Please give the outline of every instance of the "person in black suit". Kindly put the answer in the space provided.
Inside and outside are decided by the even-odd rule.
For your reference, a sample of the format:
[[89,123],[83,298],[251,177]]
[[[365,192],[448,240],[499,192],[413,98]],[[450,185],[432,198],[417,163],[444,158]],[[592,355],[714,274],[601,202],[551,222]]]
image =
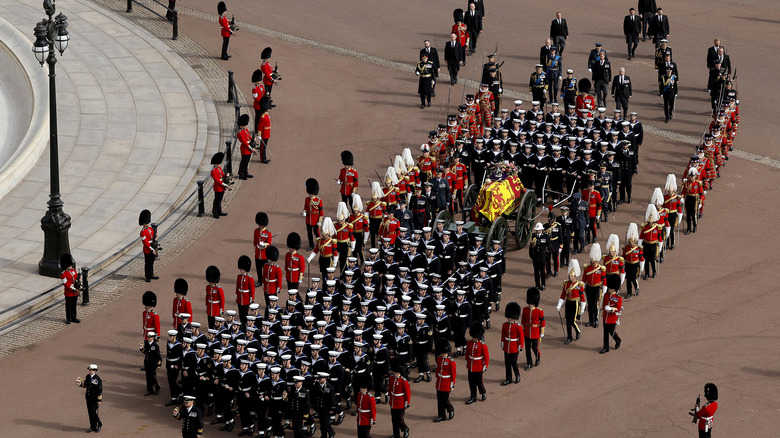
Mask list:
[[598,107],[602,107],[606,106],[606,97],[609,84],[612,75],[610,63],[606,59],[606,54],[602,51],[599,55],[599,59],[593,63],[592,70],[592,80],[594,84],[597,100]]
[[624,114],[628,114],[629,104],[629,100],[632,95],[632,86],[629,76],[625,75],[625,68],[621,67],[619,70],[619,74],[614,77],[612,83],[611,94],[616,103],[616,110],[622,109]]
[[419,59],[424,55],[428,55],[428,61],[432,63],[432,71],[434,82],[432,97],[436,97],[435,88],[435,83],[438,79],[438,75],[440,72],[440,61],[437,49],[431,46],[430,40],[424,40],[424,48],[420,50]]
[[721,46],[720,44],[720,40],[716,38],[714,41],[714,45],[708,49],[707,54],[707,68],[711,69],[715,66],[715,62],[718,58],[718,51]]
[[655,15],[657,8],[655,0],[638,0],[638,12],[642,21],[642,41],[644,42],[648,35],[648,30],[649,24],[651,20]]
[[453,32],[450,36],[450,42],[448,42],[445,48],[444,57],[448,67],[448,71],[451,78],[451,85],[455,85],[458,81],[457,77],[462,59],[462,53],[461,46],[457,40],[457,35]]
[[469,50],[470,54],[474,54],[476,47],[478,38],[482,31],[482,17],[476,9],[476,3],[469,3],[469,10],[465,13],[464,22],[466,24],[470,37],[469,42]]
[[545,45],[540,48],[540,52],[539,57],[540,59],[539,64],[545,65],[548,56],[550,52],[550,48],[552,47],[552,40],[553,39],[549,38],[545,40]]
[[638,45],[639,35],[641,31],[642,24],[639,17],[637,17],[635,8],[629,8],[629,14],[624,18],[623,29],[628,49],[628,58],[629,60],[635,57],[635,51]]
[[663,14],[663,9],[658,7],[656,16],[653,17],[648,28],[648,33],[653,39],[656,48],[658,48],[662,39],[667,39],[670,33],[670,30],[668,17]]
[[569,34],[566,19],[562,19],[562,12],[556,12],[556,19],[552,20],[550,28],[550,37],[553,41],[554,45],[557,47],[559,56],[563,54],[566,44],[567,39]]
[[725,49],[722,45],[718,49],[718,55],[715,59],[715,64],[720,63],[721,69],[725,71],[729,77],[731,73],[731,66],[730,59],[729,55],[725,54]]
[[469,0],[468,3],[469,5],[474,4],[475,4],[476,10],[481,16],[481,17],[485,18],[485,14],[484,1],[482,0]]
[[673,118],[674,112],[674,105],[677,94],[677,80],[673,73],[671,68],[667,68],[665,73],[661,80],[661,95],[663,96],[664,106],[665,123],[668,123],[669,119]]

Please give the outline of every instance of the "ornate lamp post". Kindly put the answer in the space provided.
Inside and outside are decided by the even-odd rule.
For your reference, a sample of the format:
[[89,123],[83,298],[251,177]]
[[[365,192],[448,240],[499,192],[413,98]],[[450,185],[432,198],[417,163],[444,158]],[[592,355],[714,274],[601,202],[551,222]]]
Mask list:
[[60,273],[59,261],[62,254],[70,252],[68,233],[71,223],[71,217],[63,212],[63,202],[60,195],[59,172],[55,66],[56,62],[55,49],[62,55],[68,45],[70,38],[67,29],[67,17],[61,13],[53,18],[55,11],[54,0],[43,0],[43,7],[48,17],[37,24],[34,30],[36,40],[32,49],[41,66],[46,62],[49,71],[50,117],[50,199],[47,203],[49,209],[41,220],[41,227],[44,232],[44,254],[39,263],[39,274],[52,277],[58,277]]

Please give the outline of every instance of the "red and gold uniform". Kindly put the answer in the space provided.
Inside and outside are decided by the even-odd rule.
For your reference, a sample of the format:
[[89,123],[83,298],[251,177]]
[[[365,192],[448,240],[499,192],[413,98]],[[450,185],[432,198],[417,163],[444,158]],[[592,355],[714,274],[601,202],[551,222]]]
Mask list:
[[396,193],[398,189],[394,186],[393,186],[383,188],[384,195],[382,198],[382,202],[388,207],[392,207],[393,210],[397,207],[397,198]]
[[305,217],[305,221],[306,225],[313,226],[318,226],[323,216],[323,203],[322,199],[316,196],[310,196],[305,199],[304,207]]
[[417,158],[417,164],[419,171],[423,175],[422,177],[426,182],[432,179],[434,170],[436,165],[436,160],[429,155],[430,156],[426,156],[422,155]]
[[453,166],[451,171],[455,174],[455,185],[451,187],[455,190],[462,190],[465,188],[468,175],[468,171],[466,166],[462,163],[458,163]]
[[340,194],[344,196],[351,196],[353,192],[357,189],[359,185],[358,174],[357,170],[350,166],[346,166],[341,169],[339,174],[338,181],[340,185]]
[[414,166],[408,170],[406,176],[408,180],[408,184],[410,186],[410,192],[413,192],[412,188],[415,187],[419,187],[421,182],[420,179],[420,172],[418,167]]
[[458,42],[460,43],[461,47],[466,48],[469,46],[470,38],[467,27],[463,22],[458,22],[453,25],[450,32],[456,34]]
[[566,343],[571,342],[572,338],[572,327],[576,331],[578,339],[580,335],[580,330],[576,321],[581,312],[580,308],[586,302],[585,283],[577,280],[567,280],[564,284],[560,300],[563,300],[565,304],[565,312],[567,331],[567,339]]
[[495,111],[495,100],[493,94],[490,90],[485,91],[480,91],[475,95],[479,108],[479,112],[483,126],[490,127],[493,121],[493,115]]
[[280,267],[274,263],[266,263],[263,267],[263,279],[264,293],[266,297],[273,295],[278,295],[282,287],[282,283],[283,275],[281,267]]
[[446,159],[447,155],[447,142],[443,141],[437,136],[428,143],[430,150],[429,156],[434,159],[434,163],[444,163]]
[[471,104],[467,103],[467,112],[471,117],[470,135],[472,139],[478,136],[481,136],[483,132],[483,127],[481,115],[479,107],[474,100]]
[[589,117],[593,117],[593,112],[596,108],[596,99],[592,96],[584,93],[580,93],[576,98],[576,102],[575,103],[577,111],[581,118]]
[[271,121],[269,113],[265,111],[261,116],[258,122],[257,132],[260,137],[263,141],[263,146],[267,143],[270,138],[271,132]]
[[589,218],[586,236],[591,233],[594,241],[596,238],[598,233],[597,228],[597,220],[601,217],[602,209],[602,196],[598,189],[591,189],[590,187],[582,190],[582,200],[588,203],[588,218]]
[[212,317],[219,316],[224,312],[225,306],[224,291],[221,286],[217,284],[213,285],[210,284],[206,286],[206,293],[205,300],[207,316]]
[[605,278],[612,274],[625,274],[625,265],[624,258],[618,254],[613,255],[608,255],[604,256],[602,262],[605,268]]
[[406,199],[409,192],[408,181],[407,177],[402,175],[398,175],[399,181],[395,186],[396,191],[398,199]]
[[273,69],[268,61],[269,60],[263,60],[262,65],[261,63],[260,69],[263,74],[263,84],[266,86],[273,85],[275,81],[274,81],[272,76],[273,72]]
[[379,234],[381,238],[390,238],[390,244],[394,245],[396,240],[398,236],[398,230],[400,227],[400,223],[396,217],[390,215],[386,215],[380,227]]
[[624,260],[624,265],[626,274],[627,286],[627,297],[631,296],[634,289],[638,289],[638,284],[637,280],[639,273],[643,268],[644,263],[643,248],[630,242],[624,246],[622,255]]
[[394,436],[400,437],[408,428],[404,420],[405,409],[410,407],[411,394],[409,381],[401,375],[397,377],[391,373],[388,382],[389,404],[390,405]]
[[142,317],[142,322],[144,337],[148,332],[152,331],[159,336],[161,332],[160,331],[160,318],[158,313],[153,309],[148,310],[144,310]]
[[301,282],[305,274],[306,264],[305,258],[301,254],[289,252],[285,256],[285,278],[289,286],[294,286],[293,289],[297,288],[297,284]]
[[371,394],[360,391],[357,396],[356,401],[356,417],[358,429],[358,437],[370,437],[370,430],[376,419],[376,400]]
[[515,321],[507,321],[502,325],[501,340],[501,348],[504,353],[512,354],[516,354],[524,348],[524,331],[522,326]]
[[173,327],[178,328],[182,322],[178,315],[185,313],[192,315],[191,318],[194,317],[192,310],[192,305],[190,301],[185,297],[179,298],[174,296],[172,307]]
[[330,237],[319,237],[312,253],[319,254],[319,265],[321,274],[323,278],[326,278],[327,268],[332,266],[333,258],[338,256],[339,254],[336,240]]
[[647,261],[648,268],[644,276],[647,277],[651,269],[653,271],[652,276],[654,277],[657,271],[656,264],[656,259],[659,253],[659,246],[663,241],[663,225],[659,223],[643,223],[638,237],[642,240],[643,253]]
[[240,306],[248,306],[255,301],[255,282],[253,277],[247,273],[241,273],[237,275],[236,284],[236,303]]
[[[259,83],[254,86],[252,90],[253,104],[253,108],[257,111],[261,110],[260,104],[260,100],[265,96],[266,92],[265,87],[261,84],[263,83]],[[257,125],[255,128],[257,129]]]
[[602,287],[606,287],[606,267],[597,262],[592,262],[585,266],[583,270],[582,281],[585,285],[585,294],[587,301],[587,307],[589,318],[588,327],[592,324],[597,325],[598,317],[598,306],[602,291]]
[[454,360],[448,356],[441,355],[436,358],[436,383],[435,387],[437,392],[438,418],[444,419],[447,412],[454,412],[454,408],[449,400],[450,391],[453,389],[456,379],[456,370],[457,366]]
[[621,343],[621,339],[616,331],[616,326],[619,322],[619,316],[622,310],[622,298],[618,295],[616,291],[610,291],[610,293],[604,296],[602,303],[603,314],[602,319],[604,323],[603,350],[601,352],[602,354],[609,351],[609,340],[610,336],[614,338],[616,343],[615,349],[619,348]]
[[257,227],[254,231],[254,239],[255,255],[255,259],[262,260],[266,260],[266,250],[272,243],[273,236],[271,232],[266,228],[261,228]]
[[541,337],[544,333],[546,324],[543,310],[535,306],[528,306],[522,309],[520,325],[524,328],[521,333],[525,333],[525,344],[527,344],[526,354],[527,364],[527,368],[532,365],[531,353],[533,352],[537,359],[537,365],[540,360],[540,353],[538,347]]

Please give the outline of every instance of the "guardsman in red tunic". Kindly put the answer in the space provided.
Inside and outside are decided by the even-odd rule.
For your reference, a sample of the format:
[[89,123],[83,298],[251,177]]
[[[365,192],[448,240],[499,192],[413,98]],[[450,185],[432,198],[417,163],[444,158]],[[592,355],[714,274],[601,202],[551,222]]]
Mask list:
[[308,251],[314,250],[314,238],[319,237],[319,227],[322,221],[323,216],[323,204],[322,199],[318,197],[319,189],[319,185],[317,180],[313,178],[309,178],[306,182],[306,191],[308,195],[305,200],[303,212],[302,213],[305,219],[309,246]]
[[587,298],[589,320],[585,327],[593,326],[595,328],[599,326],[598,317],[598,305],[602,295],[606,289],[606,270],[605,266],[601,264],[602,256],[601,248],[598,243],[594,243],[591,248],[590,253],[590,260],[589,264],[585,266],[582,278],[585,288],[585,295]]
[[401,156],[405,165],[407,169],[408,184],[413,187],[422,187],[421,182],[420,174],[420,170],[412,156],[410,148],[403,148]]
[[247,317],[249,310],[249,305],[253,303],[255,299],[255,281],[249,272],[251,269],[251,260],[247,255],[242,255],[238,260],[238,265],[239,273],[236,280],[236,301],[238,305],[238,311],[240,319],[243,325],[246,325]]
[[172,306],[173,327],[178,329],[182,321],[179,315],[184,313],[192,315],[192,304],[186,297],[188,290],[188,284],[186,280],[182,278],[177,278],[174,283],[174,289],[175,295]]
[[390,166],[387,170],[385,176],[382,200],[385,204],[388,214],[392,215],[397,208],[398,202],[398,198],[397,194],[399,190],[398,186],[399,180],[394,167]]
[[349,206],[352,204],[352,194],[356,192],[359,185],[359,179],[357,170],[353,167],[354,163],[354,159],[353,154],[349,151],[346,150],[341,152],[341,159],[344,167],[341,170],[337,182],[340,186],[341,200]]
[[703,190],[700,182],[697,177],[699,172],[694,168],[688,169],[688,178],[683,180],[683,186],[681,195],[684,199],[687,227],[685,233],[687,236],[691,231],[696,233],[699,216],[698,213],[700,203],[703,199],[706,192]]
[[[544,336],[546,324],[543,311],[538,307],[540,299],[540,292],[536,287],[528,289],[526,302],[529,305],[522,310],[521,324],[525,333],[526,355],[527,364],[525,368],[526,372],[534,366],[540,366],[540,354],[538,346]],[[536,357],[535,363],[531,361],[531,354],[532,350]]]
[[355,243],[355,239],[352,232],[352,225],[348,222],[349,216],[349,211],[345,202],[339,202],[337,209],[337,222],[335,225],[335,232],[334,236],[337,246],[337,252],[343,256],[339,260],[338,266],[341,273],[344,272],[348,256],[354,251]]
[[663,207],[669,212],[668,220],[669,226],[667,246],[668,249],[673,250],[676,242],[675,233],[676,228],[680,225],[680,221],[682,217],[682,213],[683,203],[677,193],[677,187],[676,176],[673,174],[668,174],[664,192],[664,200]]
[[454,388],[456,377],[456,363],[449,355],[451,347],[447,339],[441,338],[436,341],[436,389],[437,397],[438,415],[433,421],[438,422],[453,418],[455,414],[454,408],[449,399],[450,393]]
[[593,117],[593,112],[596,108],[596,99],[589,94],[591,90],[592,85],[590,80],[586,78],[579,79],[578,85],[579,93],[576,99],[576,108],[581,118]]
[[704,390],[704,394],[707,401],[703,407],[700,405],[700,401],[697,397],[697,403],[692,414],[695,415],[695,419],[698,419],[698,433],[700,438],[710,438],[713,425],[713,418],[718,406],[717,402],[718,396],[718,389],[714,383],[706,383]]
[[[517,364],[519,352],[523,350],[525,341],[524,331],[522,326],[518,322],[521,312],[519,304],[515,302],[509,302],[505,309],[505,314],[507,321],[503,324],[501,334],[501,348],[504,353],[504,357],[506,378],[500,385],[505,386],[513,382],[518,384],[520,380],[519,369]],[[511,378],[514,371],[514,379]]]
[[464,191],[468,183],[468,170],[466,166],[462,164],[460,155],[453,155],[453,163],[451,171],[455,175],[454,186],[451,184],[453,201],[457,200],[458,205],[462,208]]
[[616,331],[616,327],[619,323],[619,317],[622,312],[622,299],[618,294],[621,283],[620,277],[616,274],[611,274],[607,280],[607,292],[603,299],[602,306],[603,312],[602,319],[604,324],[603,349],[599,352],[602,354],[609,352],[609,340],[610,336],[614,338],[615,342],[615,349],[619,349],[621,344],[621,339]]
[[155,230],[151,225],[151,212],[148,210],[143,210],[139,216],[139,225],[143,227],[140,233],[140,235],[143,247],[145,275],[145,281],[149,282],[153,279],[159,279],[159,277],[154,274],[154,264],[157,254],[156,247],[157,243]]
[[467,343],[465,355],[470,393],[470,397],[466,404],[471,404],[477,401],[477,389],[480,393],[483,401],[487,399],[487,393],[483,381],[483,374],[487,369],[489,365],[489,350],[483,339],[484,333],[484,328],[480,322],[473,322],[470,328],[470,335],[472,339]]
[[648,269],[646,269],[643,279],[647,280],[651,268],[653,279],[657,274],[656,259],[658,255],[659,245],[662,244],[663,225],[659,223],[659,214],[654,204],[648,204],[645,216],[646,223],[642,223],[639,238],[639,245],[643,247],[643,253],[648,265]]
[[467,108],[466,111],[470,114],[472,122],[472,126],[470,128],[470,132],[471,138],[475,138],[483,134],[483,127],[482,115],[479,110],[479,107],[476,102],[474,94],[467,94],[466,97],[466,101],[465,103]]
[[299,253],[301,242],[301,236],[297,233],[293,232],[288,234],[287,241],[288,252],[285,256],[285,277],[288,290],[293,289],[297,290],[305,274],[306,268],[306,262],[304,257]]
[[376,417],[376,401],[372,394],[367,393],[370,386],[371,378],[366,375],[357,378],[358,382],[355,383],[360,387],[356,400],[356,406],[357,434],[358,438],[371,438],[370,432],[372,427],[375,423]]
[[482,83],[476,97],[476,98],[481,116],[483,126],[488,127],[492,126],[493,119],[493,115],[495,111],[495,100],[492,92],[487,88],[489,88],[488,84]]
[[586,305],[585,284],[577,279],[581,274],[579,263],[576,259],[571,260],[568,272],[568,280],[564,282],[562,293],[557,305],[557,309],[559,313],[565,302],[565,314],[567,330],[567,337],[565,344],[572,342],[572,328],[574,328],[576,335],[576,339],[579,340],[581,336],[581,332],[576,321],[584,312]]
[[454,23],[451,29],[451,33],[456,35],[459,43],[461,46],[461,55],[462,65],[466,66],[466,56],[471,54],[473,52],[467,49],[470,43],[470,35],[467,27],[464,23],[464,11],[461,9],[455,9],[453,12]]
[[426,144],[422,144],[421,149],[422,155],[418,156],[417,161],[417,167],[419,168],[420,176],[420,181],[424,183],[432,179],[433,177],[433,172],[436,166],[436,160],[430,156],[430,147]]
[[268,306],[270,296],[277,296],[280,294],[282,287],[282,281],[284,277],[282,270],[277,264],[279,253],[278,249],[274,246],[271,246],[266,249],[266,254],[268,262],[263,267],[263,274],[264,296],[266,302],[266,306]]
[[660,234],[659,239],[659,246],[658,250],[659,258],[659,263],[663,263],[665,252],[666,240],[668,237],[670,229],[669,222],[669,211],[664,208],[664,195],[660,188],[656,187],[651,197],[651,203],[655,206],[659,216],[657,223]]
[[405,410],[410,407],[411,393],[409,381],[402,375],[403,369],[405,365],[402,359],[398,357],[394,357],[391,361],[390,368],[390,375],[388,381],[389,403],[391,411],[391,415],[393,431],[393,436],[401,438],[401,436],[408,437],[410,429],[405,422],[404,418]]
[[619,237],[615,234],[611,234],[607,241],[607,246],[608,254],[603,257],[602,263],[605,268],[605,274],[607,277],[612,274],[620,275],[621,285],[625,278],[625,262],[623,257],[621,257],[620,250]]
[[319,255],[319,269],[323,279],[327,278],[327,268],[334,267],[338,265],[339,253],[337,247],[337,243],[334,238],[336,231],[331,218],[327,217],[322,222],[320,229],[320,236],[312,252],[307,259],[307,263],[311,262],[315,255]]
[[255,114],[254,123],[255,135],[259,130],[259,123],[262,113],[260,103],[261,99],[266,95],[266,91],[263,85],[263,75],[261,69],[256,69],[253,73],[251,79],[254,86],[252,90],[253,106]]
[[595,242],[597,238],[597,231],[598,223],[600,219],[602,211],[602,198],[600,192],[595,187],[595,179],[589,179],[587,188],[583,189],[582,194],[582,200],[588,204],[588,226],[586,230],[586,243]]
[[380,227],[379,235],[382,239],[386,238],[390,239],[390,245],[394,245],[396,240],[398,236],[398,231],[400,227],[400,223],[397,218],[389,214],[385,214],[383,221]]
[[142,317],[142,325],[144,340],[148,332],[153,332],[159,335],[160,331],[160,318],[155,309],[157,302],[157,298],[155,293],[151,291],[146,291],[142,297],[142,303],[145,307]]
[[623,258],[625,263],[626,279],[628,279],[626,297],[627,301],[632,295],[632,290],[635,289],[638,296],[639,292],[638,279],[640,274],[644,269],[644,259],[642,247],[638,245],[639,239],[638,228],[636,223],[630,223],[628,227],[626,237],[627,243],[623,249]]
[[221,278],[221,274],[218,268],[212,265],[207,268],[206,273],[206,279],[208,283],[206,287],[205,301],[208,324],[210,329],[214,329],[214,317],[223,315],[225,308],[224,289],[218,284]]
[[248,168],[251,157],[255,150],[252,144],[254,137],[248,128],[249,120],[249,114],[242,114],[238,120],[238,126],[241,128],[237,134],[237,140],[240,144],[240,150],[241,158],[238,173],[239,179],[245,180],[254,176],[248,173]]
[[76,308],[78,296],[80,292],[79,283],[79,275],[75,268],[75,262],[69,253],[64,253],[60,259],[60,266],[62,270],[59,278],[63,286],[63,290],[65,298],[66,310],[66,323],[70,324],[71,322],[80,323],[80,319],[77,316]]
[[261,58],[262,62],[260,68],[260,69],[263,74],[263,83],[269,97],[272,92],[273,86],[276,82],[274,71],[274,68],[272,68],[269,61],[272,55],[272,48],[266,46],[261,53]]
[[257,134],[260,140],[260,147],[259,147],[261,163],[266,164],[271,161],[267,158],[267,150],[270,139],[271,131],[271,121],[269,112],[271,107],[270,98],[268,94],[259,101],[261,115],[257,124]]
[[352,233],[355,243],[353,251],[358,260],[358,264],[362,266],[364,262],[364,254],[363,254],[366,238],[369,232],[369,215],[364,209],[361,197],[357,193],[353,194],[352,207],[353,214],[349,216],[348,222],[352,228]]
[[258,279],[256,286],[262,285],[263,275],[262,277],[263,267],[267,262],[266,249],[272,244],[273,236],[269,229],[268,231],[269,217],[265,212],[258,212],[255,217],[255,221],[258,226],[254,231],[253,237],[253,241],[255,256],[255,262]]
[[227,213],[222,212],[222,207],[221,205],[225,190],[231,190],[231,187],[227,181],[226,175],[221,166],[221,164],[224,158],[224,153],[218,152],[213,155],[211,159],[211,163],[213,167],[210,174],[213,181],[214,198],[212,212],[213,217],[218,219],[222,216],[227,216]]
[[221,60],[228,60],[231,56],[227,52],[230,36],[234,33],[230,26],[230,23],[226,16],[227,9],[226,5],[224,1],[220,1],[218,4],[218,11],[219,17],[218,21],[221,29],[221,35],[223,40],[221,56]]
[[371,190],[372,196],[371,200],[367,203],[366,208],[369,224],[369,230],[371,241],[371,247],[376,249],[376,238],[380,230],[385,211],[385,205],[382,201],[383,193],[380,183],[377,181],[371,182]]

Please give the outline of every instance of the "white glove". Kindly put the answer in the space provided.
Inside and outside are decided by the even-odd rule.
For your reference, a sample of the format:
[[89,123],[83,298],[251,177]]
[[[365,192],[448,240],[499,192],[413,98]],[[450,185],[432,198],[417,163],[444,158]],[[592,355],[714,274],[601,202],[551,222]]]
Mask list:
[[338,180],[336,180],[337,184],[340,185],[342,184],[342,181]]
[[564,303],[564,301],[563,299],[559,299],[557,307],[557,311],[560,311]]
[[606,293],[607,289],[607,287],[608,286],[604,285],[602,287],[602,294]]
[[670,226],[666,226],[665,229],[665,234],[668,236],[670,232]]
[[587,305],[587,302],[582,302],[582,306],[580,310],[580,314],[581,316],[584,312]]
[[334,267],[338,266],[339,256],[335,256],[333,259],[333,265]]
[[307,259],[307,263],[311,263],[311,262],[315,256],[316,255],[313,251],[308,257]]
[[501,88],[500,87],[498,91],[500,92],[498,93],[503,93],[503,89]]
[[641,247],[643,243],[643,239],[639,239],[638,242],[638,246]]
[[418,76],[420,76],[420,72],[418,71],[417,71],[414,73]]
[[559,251],[558,249],[559,254],[562,253],[562,247],[559,247]]
[[707,191],[705,191],[707,190],[703,191],[703,195],[704,193],[706,196]]
[[589,67],[588,72],[591,72],[592,74],[592,69],[590,68]]
[[644,267],[645,263],[644,261],[640,261],[640,272],[643,272],[644,271]]
[[681,222],[683,217],[683,213],[681,212],[679,213],[677,213],[678,221],[678,227]]
[[450,388],[452,391],[454,388],[454,383],[451,383]]
[[351,250],[354,251],[355,249],[356,241],[351,241]]
[[626,273],[625,275],[625,273],[621,273],[620,276],[621,282],[621,286],[624,282]]
[[545,335],[544,333],[543,333],[539,336],[543,338]]
[[367,242],[369,238],[369,234],[371,234],[367,231],[365,231],[364,233],[363,231],[364,241],[365,242]]
[[614,309],[614,308],[610,306],[606,306],[605,305],[604,310],[608,312],[612,312]]

